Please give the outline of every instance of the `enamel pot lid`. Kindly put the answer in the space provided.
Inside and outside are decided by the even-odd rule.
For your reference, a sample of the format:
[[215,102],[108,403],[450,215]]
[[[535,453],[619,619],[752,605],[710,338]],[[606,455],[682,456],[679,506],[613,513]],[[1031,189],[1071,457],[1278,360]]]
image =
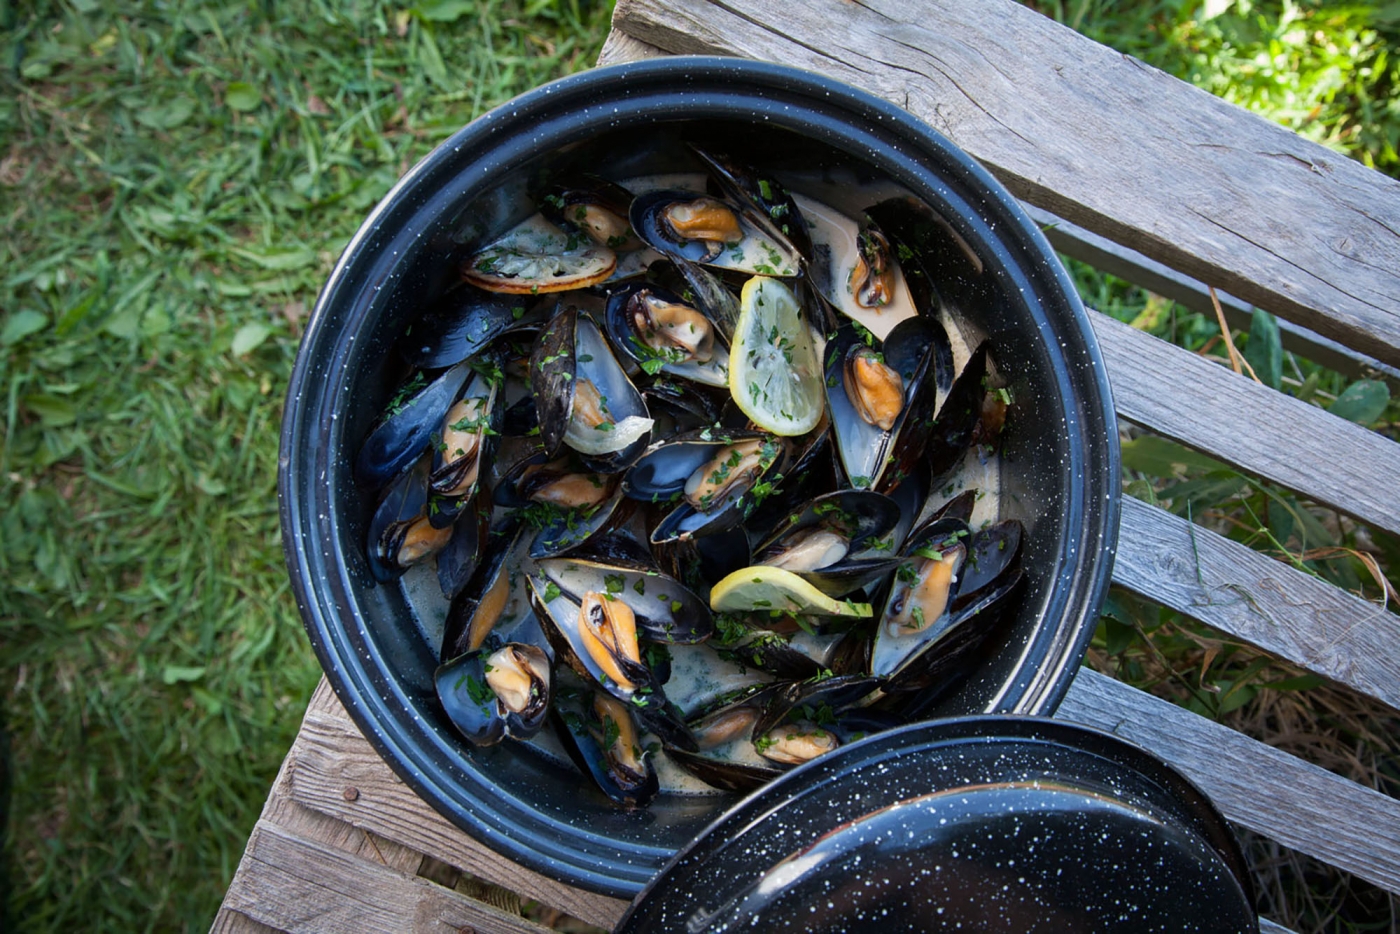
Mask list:
[[1042,718],[972,717],[920,723],[855,743],[803,766],[750,796],[713,823],[648,884],[617,928],[618,934],[775,930],[811,932],[1087,932],[1259,932],[1247,867],[1231,830],[1203,794],[1178,773],[1142,750],[1105,733]]

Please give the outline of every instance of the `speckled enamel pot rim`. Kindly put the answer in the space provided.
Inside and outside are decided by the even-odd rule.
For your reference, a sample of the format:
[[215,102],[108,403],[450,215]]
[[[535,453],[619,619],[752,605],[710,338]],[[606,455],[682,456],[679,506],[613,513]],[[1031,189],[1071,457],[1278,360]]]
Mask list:
[[[724,929],[766,929],[778,881],[794,886],[823,856],[830,860],[841,836],[860,836],[865,824],[897,825],[894,836],[922,836],[912,859],[928,865],[955,863],[960,855],[937,830],[960,820],[973,826],[961,841],[1005,829],[1004,791],[1014,789],[1024,814],[1047,813],[1059,821],[1066,801],[1080,795],[1085,810],[1068,812],[1067,821],[1087,818],[1107,800],[1170,829],[1218,866],[1217,888],[1172,893],[1186,901],[1209,901],[1209,911],[1258,932],[1252,881],[1239,844],[1222,815],[1192,782],[1151,754],[1106,732],[1046,718],[980,715],[914,724],[864,739],[792,770],[738,803],[698,835],[642,891],[614,930],[619,934],[706,929],[711,920]],[[837,862],[845,893],[860,892],[881,870],[871,864],[867,837],[855,844],[867,858]],[[1036,860],[1054,860],[1055,870],[1075,872],[1045,839],[1039,852],[1029,845],[1017,849],[1017,872],[1033,877]],[[1133,883],[1152,885],[1152,880],[1085,876],[1075,882],[1110,898]],[[937,822],[912,813],[936,800]],[[869,929],[889,930],[893,918],[883,918]],[[928,926],[935,929],[939,919],[929,914]],[[907,831],[898,817],[908,815]]]
[[459,827],[514,861],[573,886],[628,899],[731,799],[663,799],[645,814],[621,814],[593,806],[530,753],[500,747],[465,755],[431,695],[431,657],[400,603],[369,583],[361,551],[363,494],[355,490],[349,467],[368,408],[381,402],[365,385],[369,354],[385,352],[369,335],[381,334],[395,290],[423,277],[418,267],[476,193],[492,190],[536,157],[614,130],[694,120],[729,121],[801,133],[890,177],[938,209],[976,250],[1026,323],[1017,339],[1036,346],[1054,437],[1064,437],[1054,478],[1053,563],[1046,562],[1045,594],[1017,649],[995,663],[1006,670],[967,679],[981,694],[945,713],[1004,712],[1042,714],[1054,711],[1082,658],[1110,577],[1119,519],[1118,447],[1112,402],[1100,352],[1073,286],[1039,230],[985,170],[929,127],[892,105],[824,77],[772,64],[708,57],[680,57],[598,69],[551,83],[501,106],[458,132],[411,170],[375,209],[347,247],[316,303],[294,367],[283,420],[279,493],[285,555],[303,621],[329,680],[355,722],[388,763],[416,792]]

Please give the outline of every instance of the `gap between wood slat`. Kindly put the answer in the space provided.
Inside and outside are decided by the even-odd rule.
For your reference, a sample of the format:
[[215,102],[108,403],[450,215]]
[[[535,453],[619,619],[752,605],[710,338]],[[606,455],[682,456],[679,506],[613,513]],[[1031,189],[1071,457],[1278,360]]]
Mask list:
[[1400,533],[1400,445],[1377,433],[1263,385],[1211,361],[1094,311],[1089,315],[1104,356],[1116,408],[1123,418],[1207,453],[1249,473],[1269,479],[1384,530]]
[[1395,893],[1400,889],[1400,802],[1252,739],[1236,731],[1088,669],[1081,669],[1055,716],[1111,732],[1156,754],[1196,783],[1228,818],[1291,848],[1318,858]]
[[1343,683],[1400,710],[1400,617],[1331,585],[1151,505],[1125,495],[1113,578],[1114,582],[1314,672]]
[[726,54],[782,62],[856,85],[911,111],[985,163],[1015,195],[1170,266],[1391,365],[1400,364],[1400,183],[1073,32],[1011,0],[865,0],[811,0],[803,4],[764,0],[619,0],[612,22],[630,35],[672,52]]
[[[1033,205],[1022,203],[1027,215],[1040,227],[1055,250],[1202,314],[1214,316],[1214,308],[1207,285]],[[1381,376],[1400,391],[1400,371],[1283,319],[1277,319],[1283,348],[1316,364],[1327,367],[1352,378]],[[1216,290],[1216,296],[1230,328],[1248,331],[1251,324],[1254,307],[1221,290]]]

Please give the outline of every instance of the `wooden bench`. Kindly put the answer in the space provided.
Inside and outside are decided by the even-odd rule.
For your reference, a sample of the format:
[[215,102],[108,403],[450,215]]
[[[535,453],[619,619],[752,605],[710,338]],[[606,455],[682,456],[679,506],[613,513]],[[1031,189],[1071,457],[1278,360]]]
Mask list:
[[[727,54],[776,61],[839,78],[904,106],[978,158],[1047,225],[1055,247],[1188,305],[1208,308],[1204,283],[1217,288],[1233,321],[1254,305],[1279,315],[1289,349],[1344,372],[1400,376],[1400,184],[1083,37],[1013,2],[701,0],[619,0],[603,64],[673,53]],[[214,924],[214,931],[545,931],[517,916],[518,894],[599,926],[611,926],[625,906],[614,899],[577,891],[509,863],[447,823],[399,781],[360,735],[322,681]],[[1095,312],[1120,417],[1380,529],[1400,534],[1400,450],[1389,440]],[[1115,584],[1391,706],[1400,709],[1400,621],[1393,613],[1146,503],[1125,497]],[[1197,782],[1234,823],[1394,892],[1400,892],[1400,802],[1085,668],[1056,716],[1112,731],[1155,752]]]

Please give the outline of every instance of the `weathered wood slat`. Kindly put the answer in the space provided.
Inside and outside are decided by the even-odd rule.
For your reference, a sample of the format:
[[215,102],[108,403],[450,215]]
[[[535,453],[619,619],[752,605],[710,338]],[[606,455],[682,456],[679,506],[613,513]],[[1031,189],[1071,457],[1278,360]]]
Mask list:
[[355,934],[412,932],[458,934],[463,928],[485,934],[550,934],[549,929],[468,898],[426,880],[358,858],[342,850],[300,837],[277,824],[260,820],[249,840],[248,855],[260,870],[241,875],[226,895],[225,907],[294,934]]
[[1113,578],[1114,582],[1315,672],[1342,682],[1400,710],[1400,618],[1375,605],[1156,507],[1125,496]]
[[[1055,250],[1170,300],[1184,307],[1209,316],[1214,315],[1214,308],[1207,285],[1040,208],[1022,203],[1028,215],[1040,227]],[[1280,318],[1278,324],[1283,348],[1312,362],[1327,367],[1352,378],[1380,375],[1400,388],[1400,370],[1390,366]],[[1249,330],[1254,307],[1221,290],[1215,291],[1228,325],[1233,329]]]
[[667,51],[737,55],[794,65],[854,84],[911,110],[983,162],[1019,197],[1242,299],[1392,365],[1400,365],[1400,184],[1068,29],[1010,0],[963,3],[956,0],[815,0],[800,4],[763,0],[619,0],[612,22],[624,32]]
[[456,828],[396,776],[362,735],[331,692],[317,692],[292,750],[281,789],[290,801],[422,853],[427,853],[477,877],[527,895],[589,923],[611,928],[624,912],[627,902],[571,888],[511,862]]
[[1108,731],[1152,751],[1196,783],[1228,818],[1301,852],[1314,856],[1393,892],[1400,892],[1400,802],[1252,739],[1240,733],[1088,669],[1081,669],[1055,716]]
[[1272,479],[1312,499],[1387,530],[1400,532],[1400,445],[1379,434],[1237,374],[1227,368],[1096,312],[1089,315],[1105,358],[1117,410],[1124,418],[1210,454],[1250,473]]
[[271,927],[256,921],[240,913],[227,908],[221,908],[210,930],[210,934],[282,934],[280,929]]

